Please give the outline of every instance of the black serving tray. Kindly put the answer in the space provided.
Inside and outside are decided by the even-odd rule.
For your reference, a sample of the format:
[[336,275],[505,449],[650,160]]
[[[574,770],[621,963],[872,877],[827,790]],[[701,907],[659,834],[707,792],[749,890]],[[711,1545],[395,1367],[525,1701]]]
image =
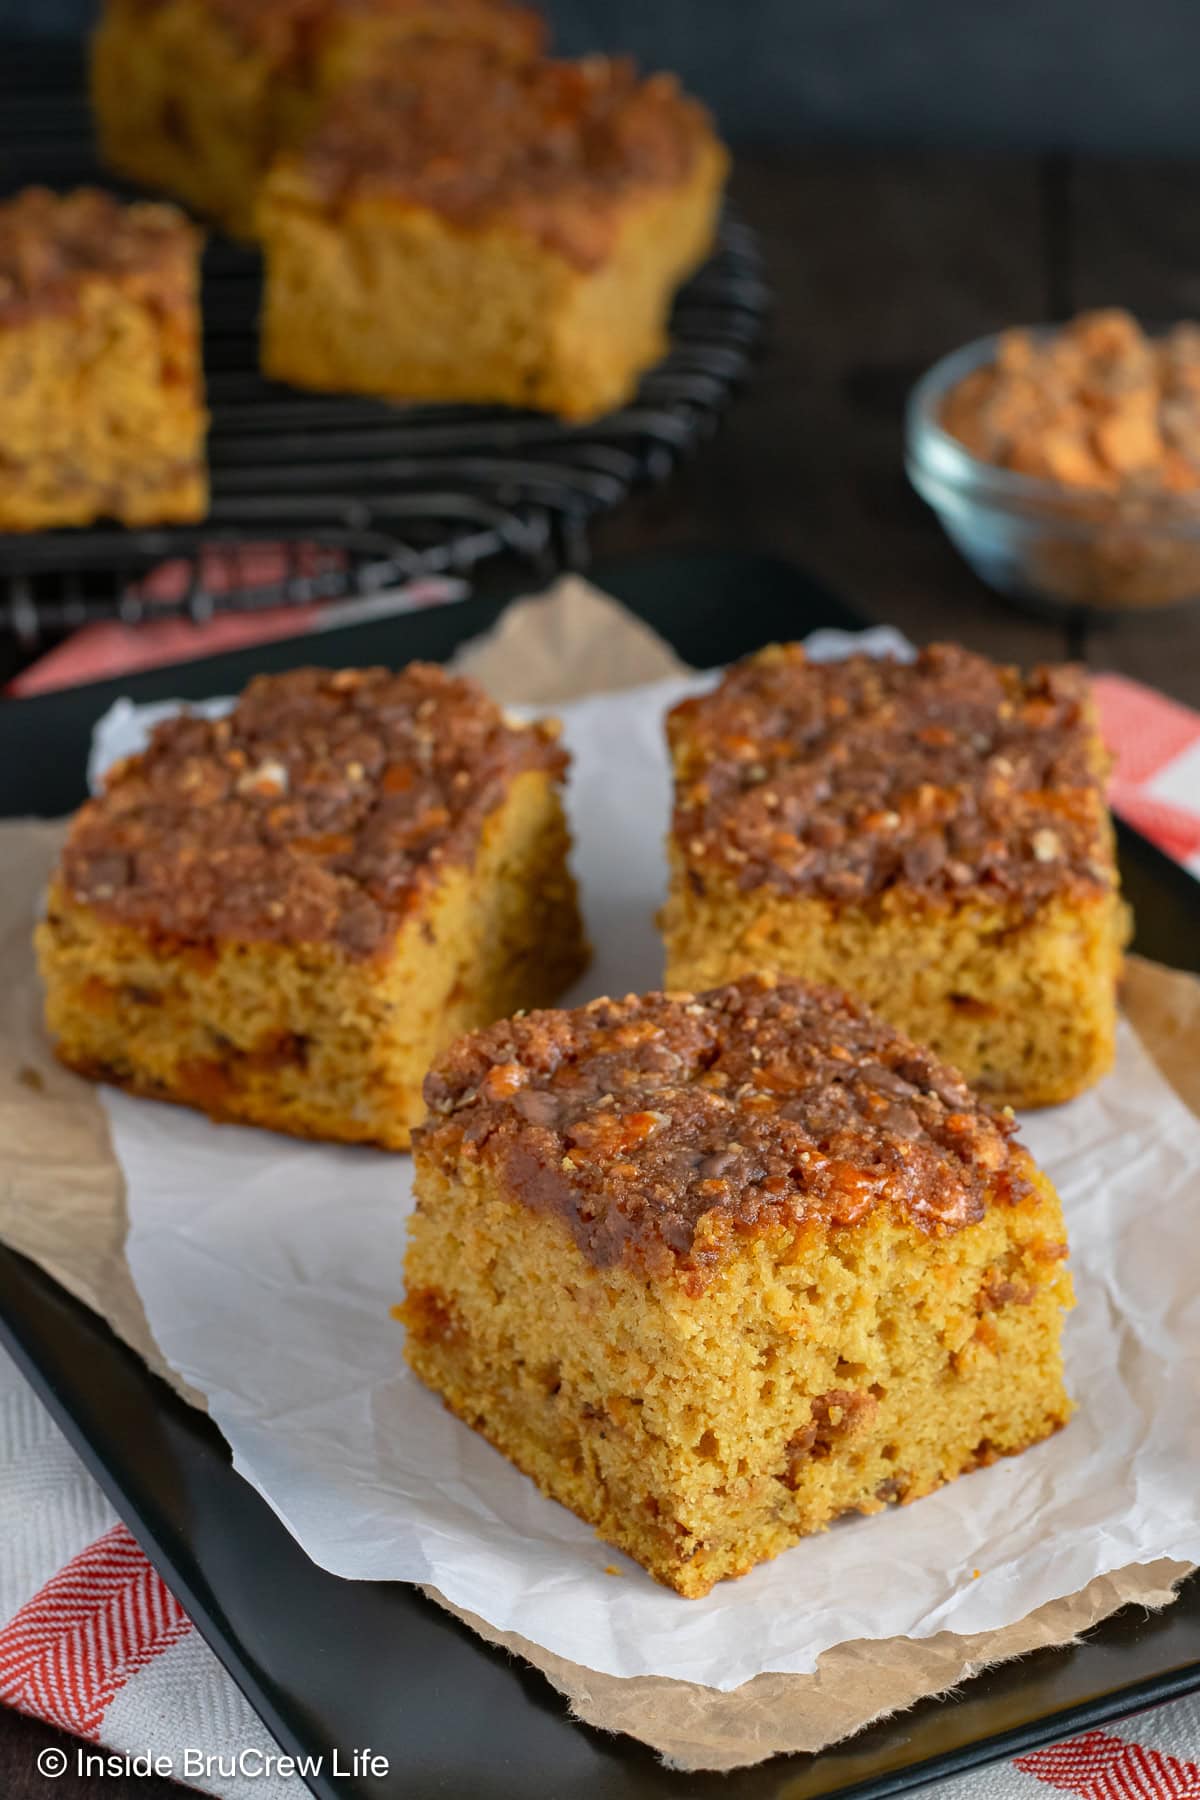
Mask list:
[[[26,1259],[0,1247],[0,1338],[227,1668],[287,1751],[325,1758],[325,1771],[309,1783],[321,1800],[422,1800],[437,1795],[471,1795],[473,1800],[610,1800],[721,1796],[723,1800],[810,1800],[835,1794],[888,1795],[1067,1735],[1200,1687],[1200,1578],[1190,1580],[1177,1603],[1158,1616],[1127,1608],[1073,1648],[1040,1652],[980,1675],[949,1699],[927,1702],[817,1756],[791,1756],[724,1776],[670,1772],[641,1744],[572,1722],[563,1701],[538,1673],[495,1650],[407,1585],[343,1582],[312,1565],[263,1501],[233,1472],[225,1443],[209,1419],[187,1406],[93,1315]],[[486,598],[0,706],[0,814],[59,814],[83,798],[86,749],[93,722],[119,693],[142,700],[235,691],[254,673],[312,661],[331,665],[447,657],[459,642],[492,624],[504,601]],[[673,556],[633,560],[598,572],[602,581],[700,667],[727,660],[767,641],[861,621],[831,595],[782,563],[748,556]],[[1200,892],[1191,879],[1134,833],[1121,831],[1122,874],[1138,918],[1137,949],[1179,967],[1200,965]],[[328,1758],[369,1747],[389,1758],[389,1777],[334,1778]]]

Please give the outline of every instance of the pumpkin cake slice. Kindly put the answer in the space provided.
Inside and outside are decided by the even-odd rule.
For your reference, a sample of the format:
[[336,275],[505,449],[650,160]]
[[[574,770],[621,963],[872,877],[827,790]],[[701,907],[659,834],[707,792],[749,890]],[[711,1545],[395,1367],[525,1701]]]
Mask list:
[[147,750],[119,765],[73,820],[37,938],[49,1028],[61,1060],[84,1074],[229,1119],[301,1135],[403,1148],[423,1111],[421,1084],[432,1057],[458,1034],[518,1007],[555,1000],[586,963],[560,795],[567,763],[554,722],[513,724],[474,682],[423,663],[399,671],[303,669],[253,681],[230,715],[215,721],[183,712],[158,726]]
[[272,156],[310,131],[330,95],[367,74],[381,59],[399,57],[430,40],[475,43],[499,61],[536,56],[545,42],[545,24],[534,9],[505,0],[104,0],[91,42],[90,79],[92,106],[101,154],[110,168],[154,189],[168,191],[239,238],[253,238],[257,192]]
[[1119,895],[1114,835],[1105,799],[1107,762],[1082,668],[1044,665],[1026,675],[952,644],[930,645],[912,663],[858,654],[840,662],[813,663],[800,645],[774,645],[732,668],[713,692],[681,703],[667,719],[675,778],[670,894],[662,916],[669,986],[708,987],[758,968],[847,989],[946,1060],[996,1103],[1035,1107],[1072,1098],[1109,1070],[1115,1053],[1116,989],[1130,916]]
[[367,81],[340,89],[310,136],[275,159],[261,192],[257,226],[266,253],[261,362],[268,377],[304,387],[406,400],[496,402],[589,420],[628,401],[642,373],[666,353],[669,310],[677,289],[712,250],[728,159],[702,107],[665,74],[642,78],[625,58],[500,62],[476,46],[426,43],[379,67]]
[[1071,1304],[1063,1218],[1055,1190],[1016,1140],[1013,1120],[975,1098],[955,1073],[841,993],[755,975],[700,996],[658,993],[515,1017],[459,1041],[426,1080],[430,1116],[414,1135],[417,1204],[407,1258],[407,1357],[416,1374],[532,1479],[682,1595],[699,1597],[848,1512],[873,1513],[1047,1437],[1070,1416],[1059,1351],[1063,1309]]
[[3,399],[3,437],[0,443],[0,532],[35,532],[111,519],[131,527],[201,520],[209,509],[199,287],[200,235],[175,207],[147,202],[122,203],[102,190],[84,187],[62,195],[34,186],[0,202],[0,395]]

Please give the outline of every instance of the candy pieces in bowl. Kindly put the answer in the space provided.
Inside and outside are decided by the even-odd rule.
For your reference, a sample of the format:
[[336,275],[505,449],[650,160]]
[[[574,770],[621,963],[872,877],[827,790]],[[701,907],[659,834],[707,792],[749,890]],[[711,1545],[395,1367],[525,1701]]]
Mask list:
[[975,342],[936,363],[911,392],[906,419],[906,466],[914,487],[936,512],[948,535],[981,578],[1003,594],[1054,612],[1120,612],[1164,607],[1200,597],[1200,325],[1185,323],[1151,336],[1128,313],[1112,309],[1082,314],[1065,326],[1018,328]]

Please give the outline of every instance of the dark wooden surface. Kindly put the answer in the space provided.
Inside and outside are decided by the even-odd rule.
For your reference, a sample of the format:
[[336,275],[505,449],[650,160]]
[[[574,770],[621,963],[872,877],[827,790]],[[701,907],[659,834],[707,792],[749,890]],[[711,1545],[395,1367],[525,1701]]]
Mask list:
[[1096,667],[1118,668],[1200,707],[1200,610],[1128,617],[1081,634],[1022,614],[990,592],[966,567],[907,484],[901,462],[902,403],[914,379],[945,351],[1006,324],[1065,316],[1083,306],[1122,303],[1149,317],[1200,316],[1200,209],[1191,166],[925,155],[777,154],[743,155],[734,182],[739,205],[761,234],[777,299],[772,342],[755,382],[706,454],[668,489],[649,494],[600,525],[596,550],[705,543],[779,551],[810,568],[871,616],[895,622],[916,638],[953,637],[991,654],[1023,661],[1077,654]]
[[[1194,167],[1175,164],[778,151],[742,155],[734,182],[738,203],[761,235],[777,300],[772,342],[752,387],[703,456],[667,488],[644,496],[602,524],[595,538],[596,555],[657,547],[706,545],[778,551],[811,569],[872,617],[896,623],[916,639],[950,636],[991,654],[1023,662],[1078,654],[1097,668],[1119,668],[1200,708],[1200,611],[1132,617],[1082,635],[1022,614],[999,601],[971,575],[904,480],[900,456],[903,396],[920,371],[949,348],[1006,323],[1061,317],[1084,305],[1121,303],[1149,317],[1200,316],[1200,210]],[[156,1781],[40,1776],[34,1764],[39,1748],[69,1741],[30,1720],[0,1711],[0,1800],[157,1800],[178,1790]]]

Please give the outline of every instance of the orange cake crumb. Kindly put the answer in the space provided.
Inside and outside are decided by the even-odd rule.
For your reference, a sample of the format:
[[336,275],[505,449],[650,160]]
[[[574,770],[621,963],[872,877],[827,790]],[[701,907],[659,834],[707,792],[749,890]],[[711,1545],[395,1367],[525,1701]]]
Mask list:
[[513,725],[472,681],[415,663],[403,671],[305,669],[253,681],[229,716],[215,721],[185,713],[158,726],[148,750],[118,766],[72,823],[37,940],[50,1031],[61,1060],[85,1074],[227,1118],[303,1135],[403,1148],[422,1113],[421,1082],[433,1055],[459,1033],[513,1009],[557,998],[586,962],[560,795],[567,760],[552,722]]
[[0,204],[0,393],[4,398],[0,467],[0,531],[34,531],[110,518],[132,526],[201,519],[208,508],[198,292],[199,235],[174,207],[143,203],[127,205],[94,188],[61,195],[33,187]]
[[1128,919],[1118,895],[1113,833],[1104,795],[1106,764],[1082,670],[1044,667],[1026,677],[953,645],[930,646],[911,663],[862,655],[817,665],[794,645],[769,648],[730,670],[715,692],[680,704],[667,721],[676,777],[670,892],[663,916],[669,984],[703,988],[758,967],[846,988],[958,1068],[992,1098],[1018,1106],[1048,1104],[1077,1094],[1112,1065],[1117,981]]
[[417,1201],[406,1264],[407,1358],[418,1375],[543,1488],[682,1595],[700,1596],[847,1512],[876,1512],[1045,1438],[1069,1418],[1060,1359],[1061,1312],[1071,1302],[1062,1211],[1053,1188],[1017,1141],[1011,1117],[991,1110],[947,1067],[842,994],[754,975],[707,994],[653,994],[516,1017],[459,1041],[426,1081],[430,1117],[414,1136]]
[[641,79],[628,61],[602,58],[501,64],[477,47],[425,44],[363,84],[342,89],[302,147],[277,159],[263,188],[258,221],[267,260],[262,357],[268,375],[303,386],[412,399],[499,402],[588,419],[629,399],[642,372],[665,354],[668,313],[676,288],[712,248],[727,160],[702,108],[665,75]]

